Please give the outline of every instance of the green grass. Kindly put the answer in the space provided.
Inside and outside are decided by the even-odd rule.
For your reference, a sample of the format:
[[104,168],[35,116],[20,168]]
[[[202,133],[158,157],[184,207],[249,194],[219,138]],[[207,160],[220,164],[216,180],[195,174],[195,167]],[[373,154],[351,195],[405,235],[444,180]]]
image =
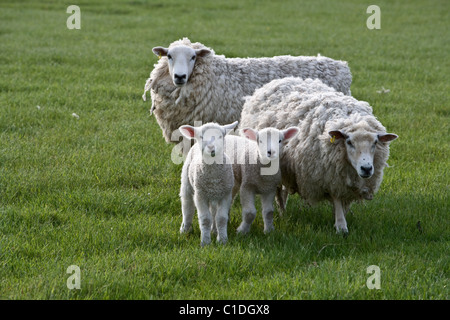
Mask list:
[[[449,179],[450,5],[448,1],[378,1],[381,11],[381,30],[368,30],[366,8],[371,4],[358,1],[213,1],[95,1],[76,2],[81,7],[81,30],[67,30],[66,25],[68,3],[57,1],[1,2],[0,8],[0,298],[9,299],[449,299]],[[319,52],[323,55],[348,61],[353,74],[352,93],[356,98],[370,102],[376,115],[388,129],[401,137],[391,144],[391,156],[381,189],[373,201],[354,205],[348,219],[350,234],[346,239],[336,235],[330,206],[326,203],[309,209],[297,196],[291,197],[286,215],[275,219],[276,232],[265,236],[260,212],[248,237],[237,236],[235,231],[240,222],[239,202],[233,204],[229,226],[229,243],[201,248],[198,224],[191,235],[180,235],[181,207],[178,195],[181,167],[170,162],[172,146],[165,143],[155,119],[149,115],[150,104],[141,100],[145,82],[157,59],[151,52],[152,46],[165,45],[184,36],[203,43],[228,56],[315,55]],[[368,290],[366,268],[377,264],[381,270],[381,290]],[[69,290],[66,285],[69,265],[78,265],[81,270],[81,290]],[[391,90],[389,94],[377,94],[383,87]],[[423,230],[422,234],[415,225],[420,220]]]

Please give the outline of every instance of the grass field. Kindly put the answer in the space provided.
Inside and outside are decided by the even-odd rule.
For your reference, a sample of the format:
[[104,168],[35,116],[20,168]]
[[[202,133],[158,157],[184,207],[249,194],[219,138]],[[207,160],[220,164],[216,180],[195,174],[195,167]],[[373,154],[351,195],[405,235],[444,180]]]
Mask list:
[[[450,6],[449,1],[378,1],[374,3],[353,0],[337,1],[210,1],[94,1],[80,0],[75,3],[56,1],[1,1],[0,9],[0,298],[7,299],[449,299],[450,192],[449,188]],[[314,208],[304,207],[298,195],[291,197],[286,215],[274,218],[276,231],[265,236],[260,211],[248,237],[236,236],[241,213],[238,201],[232,206],[228,244],[201,248],[198,224],[190,235],[180,235],[181,207],[178,195],[181,167],[170,162],[172,145],[166,144],[154,117],[149,115],[150,103],[142,101],[144,84],[157,59],[151,52],[153,46],[165,45],[184,36],[203,43],[225,56],[321,55],[348,61],[353,74],[352,94],[358,99],[368,101],[384,127],[400,136],[391,145],[391,156],[381,189],[373,201],[354,205],[348,219],[350,234],[346,239],[334,233],[332,209],[327,203]],[[67,8],[72,3],[81,8],[81,30],[70,30],[66,28]],[[368,30],[366,7],[376,3],[381,9],[381,30]],[[380,266],[381,290],[369,290],[366,285],[369,265]],[[66,271],[73,264],[81,269],[81,289],[69,290],[66,283],[70,275]],[[384,86],[390,93],[377,93]]]

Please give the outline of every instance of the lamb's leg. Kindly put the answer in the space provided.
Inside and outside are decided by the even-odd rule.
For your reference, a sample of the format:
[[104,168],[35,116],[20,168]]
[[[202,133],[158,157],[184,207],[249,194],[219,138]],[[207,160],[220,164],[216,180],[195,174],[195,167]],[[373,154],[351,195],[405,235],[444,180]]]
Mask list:
[[273,230],[274,230],[273,221],[273,212],[274,210],[273,203],[276,193],[277,192],[272,192],[274,193],[269,193],[261,195],[262,211],[263,218],[264,222],[264,233],[268,233]]
[[215,219],[215,223],[217,227],[218,234],[217,235],[217,241],[222,243],[224,244],[228,241],[227,234],[227,229],[228,217],[229,211],[231,206],[232,196],[231,192],[225,196],[220,202],[219,200],[218,206],[216,209],[217,211]]
[[180,233],[184,233],[188,232],[192,230],[192,225],[193,217],[195,213],[195,206],[193,197],[193,193],[190,186],[186,184],[186,180],[182,180],[180,194],[182,206],[182,223],[180,229]]
[[240,198],[242,209],[242,221],[240,225],[237,230],[238,234],[239,233],[245,234],[249,232],[252,223],[256,216],[256,210],[254,202],[255,198],[255,194],[251,191],[244,189],[246,188],[241,188],[240,194]]
[[211,214],[212,218],[211,233],[213,234],[217,234],[217,227],[215,221],[216,214],[217,210],[217,203],[210,203],[209,209],[210,209]]
[[334,210],[335,218],[335,225],[337,232],[338,233],[342,233],[345,235],[348,233],[347,224],[345,217],[344,207],[342,202],[340,199],[334,198],[333,199]]
[[279,208],[279,214],[281,218],[285,212],[289,194],[287,190],[284,186],[278,186],[277,188],[276,197],[276,201]]
[[211,229],[212,219],[210,211],[208,202],[203,199],[197,194],[194,197],[195,204],[197,208],[199,224],[200,229],[201,233],[201,245],[204,246],[210,244],[211,240]]

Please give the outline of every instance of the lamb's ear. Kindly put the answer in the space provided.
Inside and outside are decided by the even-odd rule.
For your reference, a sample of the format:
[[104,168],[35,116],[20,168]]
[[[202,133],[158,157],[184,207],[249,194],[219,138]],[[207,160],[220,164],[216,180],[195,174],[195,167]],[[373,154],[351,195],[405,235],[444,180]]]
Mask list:
[[299,131],[299,128],[295,127],[290,127],[290,128],[283,130],[282,131],[284,137],[284,141],[286,141],[286,142],[297,135]]
[[340,131],[336,130],[333,131],[330,131],[328,132],[332,139],[334,138],[335,139],[347,139],[348,137],[349,136],[344,133]]
[[395,134],[387,133],[379,133],[378,136],[378,140],[381,142],[389,142],[394,140],[398,138],[399,137]]
[[182,135],[186,137],[186,138],[193,139],[195,136],[195,127],[188,125],[184,125],[179,128],[179,129]]
[[161,47],[159,46],[160,47],[155,47],[152,49],[153,53],[159,57],[166,56],[167,56],[168,50],[168,48]]
[[257,131],[250,128],[243,128],[242,131],[245,137],[248,139],[256,141],[258,140],[258,133]]
[[195,49],[196,56],[199,57],[204,57],[212,53],[211,52],[209,49],[197,49],[196,51]]
[[227,134],[233,130],[238,124],[238,121],[236,121],[230,124],[224,125],[223,127],[225,130],[225,134]]

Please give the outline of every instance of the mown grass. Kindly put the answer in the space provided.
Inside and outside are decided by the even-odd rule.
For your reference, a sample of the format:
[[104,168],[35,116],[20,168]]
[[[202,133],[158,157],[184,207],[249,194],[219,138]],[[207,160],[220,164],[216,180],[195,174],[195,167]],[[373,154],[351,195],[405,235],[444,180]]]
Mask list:
[[[0,232],[0,297],[8,299],[448,299],[449,258],[449,101],[450,79],[449,2],[443,1],[377,2],[381,9],[381,30],[367,30],[367,4],[354,0],[336,2],[326,1],[186,1],[77,1],[81,9],[82,30],[67,30],[67,4],[52,0],[0,3]],[[248,237],[237,236],[235,230],[240,222],[239,202],[233,205],[229,227],[229,244],[201,248],[198,226],[190,235],[179,235],[181,216],[178,192],[181,167],[170,162],[171,146],[165,143],[155,119],[149,115],[150,104],[141,100],[144,83],[157,59],[150,51],[153,46],[168,44],[184,36],[203,43],[228,56],[315,55],[319,52],[323,55],[348,61],[354,77],[352,92],[356,98],[370,102],[376,115],[389,130],[401,137],[391,145],[391,155],[381,190],[373,201],[354,205],[348,219],[350,234],[346,239],[335,234],[330,205],[307,208],[297,196],[291,197],[286,215],[275,219],[276,232],[265,236],[262,231],[263,223],[259,214]],[[368,290],[366,268],[377,264],[381,270],[381,290]],[[81,270],[81,290],[69,290],[66,285],[69,265],[78,265]],[[391,91],[386,94],[376,93],[383,87]]]

